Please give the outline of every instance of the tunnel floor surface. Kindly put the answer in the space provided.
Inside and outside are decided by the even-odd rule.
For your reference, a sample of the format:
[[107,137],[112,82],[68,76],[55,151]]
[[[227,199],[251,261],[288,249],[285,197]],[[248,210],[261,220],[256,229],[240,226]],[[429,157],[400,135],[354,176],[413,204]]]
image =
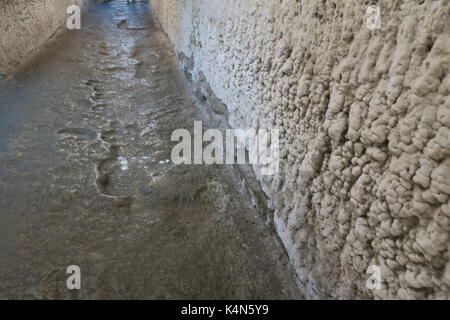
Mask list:
[[[300,299],[294,274],[279,240],[250,202],[234,185],[225,168],[205,165],[173,165],[169,159],[173,144],[170,140],[173,130],[180,128],[192,129],[194,120],[202,120],[185,86],[169,41],[151,17],[148,3],[128,4],[124,0],[105,3],[93,2],[83,13],[82,29],[61,31],[28,63],[13,78],[0,81],[0,298],[41,299]],[[81,269],[81,290],[68,290],[66,268],[75,264]]]

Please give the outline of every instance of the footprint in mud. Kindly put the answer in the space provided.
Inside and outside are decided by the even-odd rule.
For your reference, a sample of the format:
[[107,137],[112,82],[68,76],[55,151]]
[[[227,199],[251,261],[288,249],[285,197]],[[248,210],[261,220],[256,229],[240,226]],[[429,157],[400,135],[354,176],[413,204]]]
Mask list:
[[112,72],[126,71],[127,69],[127,68],[123,66],[113,65],[108,65],[110,66],[103,67],[99,67],[98,69],[103,71]]
[[118,28],[122,30],[145,30],[149,28],[143,23],[132,23],[130,24],[127,19],[122,19],[117,25]]
[[123,30],[127,29],[128,25],[128,23],[127,19],[122,19],[117,25],[118,28],[122,30]]
[[101,88],[97,87],[93,87],[93,91],[89,94],[89,101],[93,104],[95,104],[99,102],[103,102],[104,92]]
[[117,132],[117,130],[115,129],[110,129],[108,130],[102,131],[100,135],[101,140],[106,142],[109,143],[117,142],[116,138],[115,140],[115,135]]
[[[130,195],[123,195],[124,191],[120,187],[120,173],[117,167],[117,162],[120,157],[118,155],[119,147],[114,145],[110,145],[108,153],[106,157],[98,162],[95,167],[95,171],[96,177],[95,184],[100,194],[104,197],[111,199],[117,207],[129,208],[133,202],[133,197]],[[121,162],[122,169],[124,169],[125,163]]]
[[98,111],[103,111],[107,106],[106,100],[111,99],[116,92],[105,92],[105,91],[100,85],[100,81],[95,79],[90,79],[84,82],[89,87],[91,87],[92,91],[88,96],[88,100],[94,113]]
[[110,55],[110,51],[106,48],[103,48],[103,47],[97,52],[100,54],[106,56]]
[[100,100],[102,99],[104,95],[103,90],[99,89],[101,88],[95,87],[94,86],[94,90],[90,95],[90,97],[95,100]]
[[85,84],[89,86],[94,86],[96,84],[100,83],[100,80],[96,79],[88,79],[84,81]]
[[57,133],[58,134],[73,136],[79,137],[90,140],[95,140],[98,136],[96,131],[92,129],[86,128],[65,128],[58,130]]
[[129,189],[133,184],[134,179],[132,175],[128,173],[129,169],[129,164],[128,160],[125,156],[121,155],[119,143],[123,137],[123,133],[127,131],[128,126],[124,126],[118,121],[111,121],[108,125],[108,129],[100,133],[100,139],[106,147],[106,153],[103,158],[96,163],[95,170],[96,178],[95,183],[99,193],[103,196],[113,200],[118,207],[131,207],[134,198],[128,194],[133,194],[133,190]]

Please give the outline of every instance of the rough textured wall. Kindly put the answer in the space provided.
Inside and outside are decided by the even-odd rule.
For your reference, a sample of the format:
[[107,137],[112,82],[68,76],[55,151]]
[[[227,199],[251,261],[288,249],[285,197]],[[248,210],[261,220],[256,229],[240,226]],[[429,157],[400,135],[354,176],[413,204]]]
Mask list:
[[0,72],[5,72],[10,71],[17,67],[32,51],[39,47],[54,34],[54,33],[66,20],[68,16],[66,12],[69,5],[74,4],[82,5],[85,0],[0,0]]
[[[446,0],[378,1],[381,11],[381,30],[367,29],[365,12],[370,1],[348,0],[152,0],[154,11],[180,54],[187,75],[196,83],[207,82],[213,92],[227,107],[229,124],[236,128],[275,126],[281,130],[282,154],[280,174],[274,177],[258,177],[274,211],[276,226],[296,269],[305,295],[310,298],[450,298],[450,72],[450,2]],[[370,265],[380,265],[382,273],[382,289],[373,291],[366,288],[367,270]]]

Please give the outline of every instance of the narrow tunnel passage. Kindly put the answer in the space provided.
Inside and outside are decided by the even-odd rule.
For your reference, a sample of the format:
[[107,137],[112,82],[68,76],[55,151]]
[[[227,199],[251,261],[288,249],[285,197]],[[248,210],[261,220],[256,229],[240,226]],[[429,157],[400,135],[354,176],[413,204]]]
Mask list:
[[[123,0],[105,3],[91,2],[85,10],[82,30],[58,33],[35,58],[20,69],[14,78],[0,80],[0,219],[0,298],[50,299],[79,298],[169,298],[213,299],[256,298],[293,299],[300,298],[295,277],[282,245],[251,202],[236,187],[223,167],[202,165],[174,165],[171,161],[171,133],[178,128],[192,129],[194,121],[201,119],[195,103],[188,92],[176,63],[176,57],[165,35],[150,17],[148,2],[129,4]],[[66,287],[66,267],[77,264],[82,270],[82,290],[69,292]]]
[[0,298],[47,299],[125,299],[129,298],[196,299],[450,299],[450,2],[446,0],[242,0],[1,0],[0,5]]

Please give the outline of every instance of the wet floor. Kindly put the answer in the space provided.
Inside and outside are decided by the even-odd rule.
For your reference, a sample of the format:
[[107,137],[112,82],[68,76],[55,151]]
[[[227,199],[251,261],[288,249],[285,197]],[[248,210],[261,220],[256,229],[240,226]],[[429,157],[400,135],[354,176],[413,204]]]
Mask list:
[[[92,2],[85,12],[81,30],[65,31],[60,33],[12,79],[0,81],[0,298],[56,299],[280,299],[299,298],[295,278],[282,246],[251,204],[232,183],[225,168],[209,166],[173,165],[170,160],[172,131],[179,128],[192,129],[194,120],[201,120],[195,104],[186,90],[176,63],[175,55],[165,35],[151,18],[148,3],[127,4],[125,0],[106,3]],[[66,286],[66,267],[77,264],[81,270],[81,290],[68,290]]]

